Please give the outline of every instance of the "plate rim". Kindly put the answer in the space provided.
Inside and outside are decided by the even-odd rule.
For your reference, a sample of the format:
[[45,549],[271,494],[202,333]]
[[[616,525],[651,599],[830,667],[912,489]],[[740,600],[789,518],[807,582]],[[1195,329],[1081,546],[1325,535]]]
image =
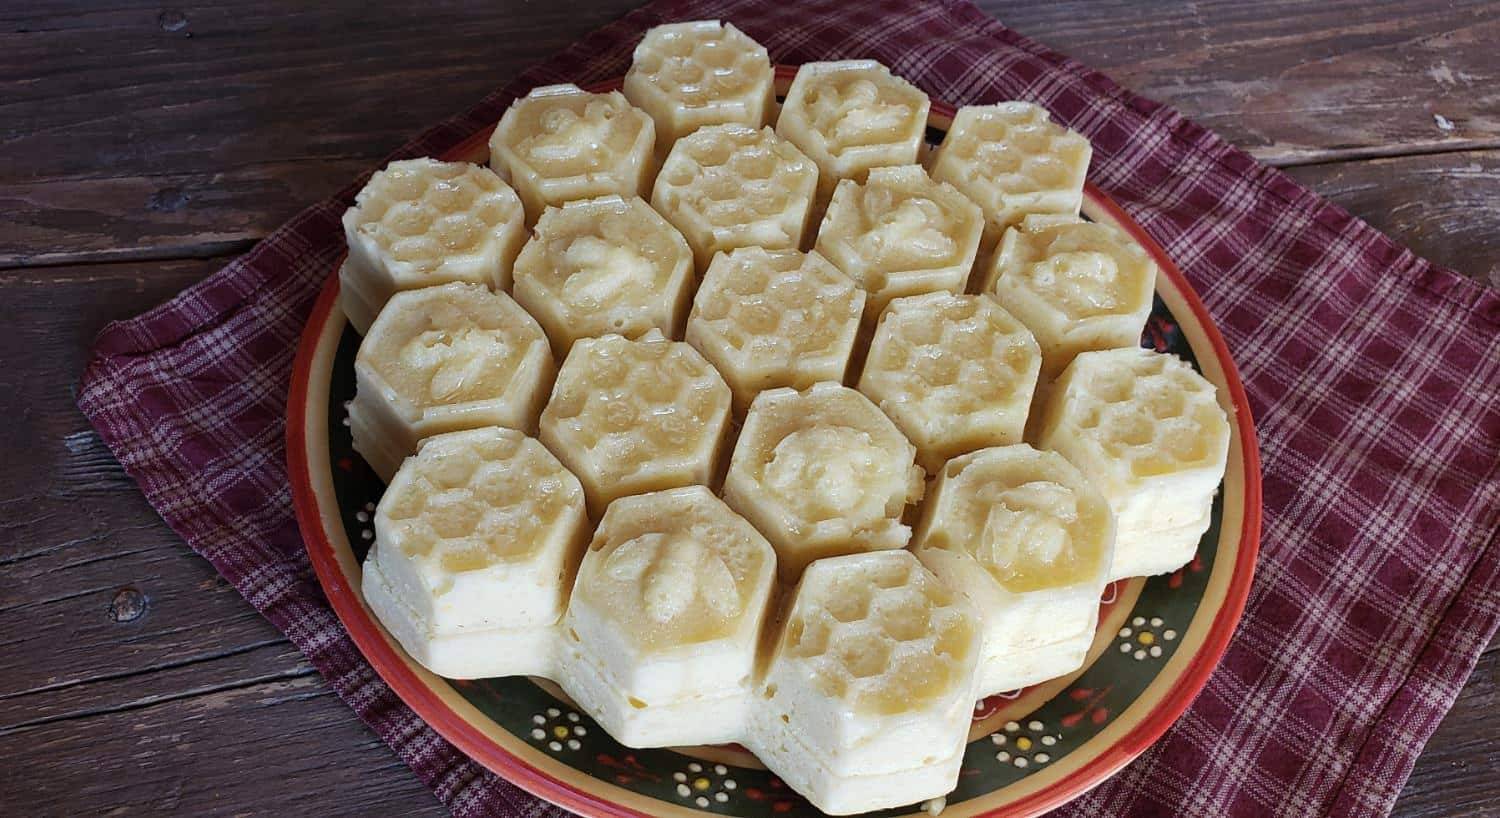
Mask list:
[[[335,312],[339,285],[335,262],[315,302],[299,338],[287,403],[286,456],[295,515],[314,572],[331,606],[363,657],[415,714],[468,757],[531,794],[578,813],[590,816],[650,816],[549,774],[494,742],[437,697],[398,653],[348,581],[325,525],[328,521],[315,490],[308,447],[309,394],[314,387],[311,377]],[[1036,815],[1073,800],[1104,781],[1152,745],[1186,711],[1220,663],[1242,615],[1254,577],[1262,522],[1262,492],[1258,440],[1247,394],[1226,343],[1200,297],[1170,257],[1121,206],[1091,182],[1085,182],[1084,198],[1146,249],[1188,309],[1212,351],[1227,391],[1239,444],[1243,477],[1241,530],[1225,596],[1200,646],[1150,711],[1127,732],[1060,781],[981,814],[987,816]],[[487,141],[492,128],[485,126],[444,153],[444,157],[468,151]],[[933,99],[932,115],[950,121],[955,107]],[[618,78],[588,85],[588,90],[613,90],[622,81]],[[786,81],[796,72],[796,66],[776,65],[776,79]]]

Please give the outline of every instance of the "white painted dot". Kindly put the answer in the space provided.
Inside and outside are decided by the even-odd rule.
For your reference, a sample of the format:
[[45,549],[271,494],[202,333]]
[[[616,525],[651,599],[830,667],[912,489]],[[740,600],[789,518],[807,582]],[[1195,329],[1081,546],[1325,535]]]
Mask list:
[[531,734],[534,740],[543,740],[546,736],[545,730],[538,728],[532,730]]
[[1139,627],[1146,623],[1146,618],[1137,616],[1132,619],[1132,625]]
[[1125,653],[1129,653],[1131,649],[1131,645],[1128,643],[1122,643],[1120,646],[1120,652]]
[[574,739],[568,739],[567,744],[568,748],[572,750],[577,750],[581,748],[581,744],[578,740]]
[[684,783],[687,778],[685,773],[679,771],[674,773],[673,777],[676,782],[680,783]]
[[341,422],[343,426],[347,427],[351,427],[351,421],[349,417],[344,417]]
[[724,803],[727,802],[729,797],[727,793],[721,791],[714,794],[714,800],[720,803]]
[[1020,725],[1014,721],[1008,721],[1004,726],[1005,731],[1012,733],[1016,732],[1020,729]]
[[355,514],[357,521],[362,522],[367,522],[370,518],[368,513],[362,510]]
[[576,736],[582,736],[586,735],[586,730],[583,726],[579,725],[575,725],[572,729],[573,734]]
[[1007,740],[1006,736],[997,733],[992,736],[992,742],[997,746],[1002,746],[1006,744]]
[[553,741],[548,744],[549,749],[555,752],[561,752],[562,746],[558,741]]
[[1145,650],[1136,650],[1132,656],[1137,660],[1143,660],[1147,655]]
[[696,763],[690,763],[688,768],[690,772],[696,773],[701,772],[703,768],[700,764]]
[[1039,753],[1034,756],[1035,761],[1040,764],[1044,764],[1050,761],[1050,756],[1046,753]]
[[692,792],[686,784],[678,784],[676,790],[681,797],[688,797]]
[[1035,720],[1029,722],[1027,726],[1029,730],[1034,732],[1042,730],[1044,726],[1042,722]]
[[1055,745],[1057,741],[1057,737],[1050,735],[1041,737],[1041,741],[1044,745],[1049,746]]
[[1126,638],[1130,637],[1133,633],[1132,629],[1128,627],[1124,627],[1120,629],[1119,634],[1118,634],[1120,638]]
[[1163,638],[1169,641],[1177,639],[1177,631],[1169,629],[1163,632]]
[[556,708],[548,708],[546,711],[546,715],[551,718],[555,718],[560,715],[561,711]]
[[578,713],[569,711],[565,717],[571,722],[576,723],[580,721],[580,717]]
[[723,783],[723,787],[727,790],[734,790],[737,786],[737,782],[733,779],[726,779]]
[[1025,768],[1028,764],[1028,760],[1023,757],[1018,757],[1014,759],[1014,766],[1018,768]]
[[1161,627],[1163,624],[1163,620],[1159,617],[1153,617],[1150,621],[1151,627]]
[[726,766],[721,764],[719,764],[714,766],[714,773],[721,776],[726,774],[728,770]]
[[373,532],[369,529],[362,529],[361,534],[362,538],[368,540],[373,538]]
[[1160,657],[1162,654],[1162,650],[1160,646],[1152,646],[1149,650],[1149,655],[1153,657]]
[[1009,761],[1011,757],[1009,753],[1004,751],[1002,751],[995,754],[996,760],[1002,763]]
[[375,504],[371,502],[367,502],[363,508],[368,511],[373,511],[375,508]]
[[532,719],[533,723],[539,725],[545,724],[546,720],[544,716],[540,715],[535,715]]
[[695,799],[695,803],[700,807],[707,807],[710,803],[708,798],[701,796]]

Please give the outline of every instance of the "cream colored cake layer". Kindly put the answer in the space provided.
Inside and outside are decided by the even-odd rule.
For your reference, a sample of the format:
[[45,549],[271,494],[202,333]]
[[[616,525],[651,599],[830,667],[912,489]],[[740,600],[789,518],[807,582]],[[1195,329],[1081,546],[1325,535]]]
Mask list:
[[752,403],[732,456],[724,488],[725,501],[757,526],[776,547],[780,576],[792,583],[813,560],[836,555],[905,547],[912,531],[900,522],[907,505],[920,499],[923,488],[923,471],[914,464],[915,448],[870,400],[855,390],[824,381],[800,392],[787,388],[762,392]]
[[623,93],[631,103],[648,113],[655,121],[658,155],[664,156],[675,141],[704,126],[733,123],[759,128],[768,124],[774,108],[774,76],[766,49],[732,25],[711,19],[662,25],[648,30],[634,51],[632,63],[623,83]]
[[700,354],[686,343],[669,341],[654,330],[636,341],[613,335],[576,341],[559,371],[555,387],[540,420],[540,437],[580,479],[588,496],[590,512],[597,516],[617,497],[709,482],[716,469],[730,410],[731,392],[720,376]]
[[[938,474],[913,541],[913,551],[941,580],[967,597],[979,612],[984,636],[977,695],[985,696],[1017,689],[1068,673],[1080,667],[1094,636],[1100,596],[1107,582],[1115,543],[1114,518],[1106,500],[1073,465],[1057,454],[1022,444],[982,449],[953,459]],[[1046,661],[1017,661],[1024,657]]]
[[645,196],[650,187],[654,163],[655,127],[650,116],[631,105],[619,91],[602,94],[588,93],[571,84],[538,87],[509,107],[490,138],[490,165],[513,184],[525,206],[528,222],[535,222],[546,207],[561,205],[565,202],[614,194],[624,197]]
[[883,166],[908,165],[918,161],[931,104],[926,94],[902,78],[894,76],[886,66],[871,60],[849,60],[832,62],[812,62],[801,65],[791,85],[776,124],[777,133],[795,144],[820,167],[819,194],[826,200],[840,178],[862,182],[870,169]]
[[621,498],[609,505],[583,561],[566,620],[564,690],[618,740],[632,748],[722,743],[740,739],[753,693],[756,653],[774,578],[775,555],[769,543],[748,523],[702,485]]
[[951,183],[981,206],[987,219],[987,248],[994,245],[1003,229],[1017,223],[1027,214],[1056,214],[1078,216],[1092,147],[1084,136],[1052,122],[1046,108],[1026,102],[1005,102],[993,105],[961,107],[956,113],[946,136],[930,162],[933,178]]
[[892,298],[941,290],[963,293],[975,261],[984,224],[981,210],[950,184],[934,182],[919,165],[873,168],[864,183],[842,180],[834,191],[817,236],[816,249],[869,293],[865,318],[872,324]]
[[537,222],[534,233],[515,261],[514,296],[544,327],[559,358],[564,357],[576,339],[614,333],[634,338],[655,327],[668,335],[676,335],[686,313],[693,276],[693,255],[682,235],[641,199],[610,196],[568,203],[559,208],[548,208]]
[[687,325],[686,340],[714,364],[733,390],[737,408],[743,411],[760,391],[777,387],[806,388],[819,381],[842,381],[856,338],[866,294],[817,252],[804,253],[794,250],[769,251],[758,247],[747,247],[716,255],[699,287]]
[[1117,518],[1117,544],[1110,579],[1171,572],[1190,561],[1208,524],[1212,501],[1226,469],[1230,433],[1227,416],[1216,399],[1216,388],[1177,356],[1135,348],[1081,353],[1064,372],[1047,401],[1038,435],[1038,446],[1059,452],[1080,469],[1108,500]]
[[411,454],[421,439],[437,433],[495,425],[521,429],[531,429],[556,371],[545,336],[535,320],[508,296],[477,284],[454,283],[399,293],[392,297],[362,342],[355,360],[357,391],[350,411],[360,414],[364,422],[353,426],[354,445],[388,481],[392,475],[382,468],[396,453]]
[[676,142],[658,174],[651,199],[653,206],[681,231],[694,251],[697,270],[705,272],[715,252],[756,245],[769,249],[798,249],[802,244],[817,183],[817,166],[789,142],[777,136],[770,128],[759,129],[737,124],[706,126]]
[[919,465],[929,473],[936,473],[949,458],[984,447],[1021,442],[1041,362],[1041,354],[1031,333],[990,295],[960,295],[938,292],[892,300],[879,319],[859,383],[859,390],[876,402],[917,447]]
[[581,484],[538,442],[512,429],[488,427],[434,436],[424,441],[419,452],[402,466],[383,495],[374,518],[376,542],[365,562],[362,589],[378,617],[412,656],[431,671],[454,679],[553,673],[552,631],[563,615],[572,578],[588,535]]
[[905,805],[945,794],[954,788],[973,709],[976,661],[980,650],[978,615],[967,601],[944,586],[906,550],[832,557],[811,564],[802,577],[763,684],[763,698],[752,712],[746,744],[778,775],[825,813],[844,814]]
[[372,176],[342,218],[349,254],[340,273],[346,290],[341,301],[356,330],[364,334],[390,296],[400,291],[452,282],[472,282],[503,289],[509,285],[512,264],[524,238],[523,215],[517,194],[489,168],[422,158],[393,162]]
[[1142,247],[1121,231],[1108,225],[1076,221],[1063,222],[1027,217],[1020,226],[1009,228],[983,276],[983,289],[996,295],[1003,305],[1031,329],[1042,349],[1044,379],[1054,379],[1078,353],[1085,351],[1137,346],[1151,309],[1158,267]]

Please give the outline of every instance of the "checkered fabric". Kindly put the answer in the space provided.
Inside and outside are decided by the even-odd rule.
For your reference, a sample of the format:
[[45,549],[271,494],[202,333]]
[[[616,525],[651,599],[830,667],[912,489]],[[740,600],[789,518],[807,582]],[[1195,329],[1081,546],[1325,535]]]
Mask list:
[[[966,3],[739,0],[663,0],[607,26],[401,149],[399,156],[436,154],[497,119],[509,102],[532,86],[559,81],[591,82],[623,74],[640,33],[666,20],[731,19],[784,63],[855,57],[877,58],[936,98],[957,104],[1033,100],[1094,142],[1091,177],[1166,248],[1202,296],[1240,366],[1257,421],[1263,459],[1265,528],[1259,569],[1237,637],[1196,703],[1156,745],[1112,779],[1064,809],[1064,815],[1374,815],[1387,813],[1419,752],[1458,692],[1500,620],[1500,398],[1500,295],[1428,262],[1164,106],[1129,93],[1103,76],[1010,31]],[[105,328],[83,380],[79,403],[161,516],[306,654],[349,705],[395,750],[457,815],[550,815],[558,812],[489,774],[438,737],[393,695],[353,646],[314,581],[293,516],[283,451],[285,406],[294,349],[313,299],[342,249],[339,221],[359,183],[308,209],[223,270],[145,315]]]

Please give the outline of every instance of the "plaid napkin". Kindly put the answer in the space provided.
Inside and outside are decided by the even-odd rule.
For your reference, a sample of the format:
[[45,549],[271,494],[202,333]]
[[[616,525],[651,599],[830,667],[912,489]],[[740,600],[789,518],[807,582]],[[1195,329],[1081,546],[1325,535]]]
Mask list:
[[[958,104],[1016,99],[1037,101],[1094,142],[1092,177],[1161,243],[1202,295],[1238,361],[1258,422],[1264,471],[1265,526],[1260,567],[1237,638],[1196,703],[1156,745],[1112,779],[1061,811],[1065,815],[1372,815],[1387,813],[1423,746],[1454,699],[1500,619],[1500,399],[1500,295],[1417,257],[1368,226],[1166,108],[1124,90],[1100,74],[1011,32],[967,3],[734,0],[661,0],[595,33],[462,114],[404,146],[400,157],[437,153],[498,118],[513,97],[540,83],[595,81],[623,74],[642,30],[668,20],[702,18],[731,19],[784,63],[859,56],[878,59],[937,98]],[[359,183],[299,215],[222,271],[145,315],[104,328],[82,382],[80,406],[165,520],[303,651],[350,706],[405,760],[455,814],[552,815],[558,812],[483,770],[437,736],[393,695],[354,648],[313,579],[292,511],[283,451],[284,413],[295,340],[344,240],[337,220]]]

